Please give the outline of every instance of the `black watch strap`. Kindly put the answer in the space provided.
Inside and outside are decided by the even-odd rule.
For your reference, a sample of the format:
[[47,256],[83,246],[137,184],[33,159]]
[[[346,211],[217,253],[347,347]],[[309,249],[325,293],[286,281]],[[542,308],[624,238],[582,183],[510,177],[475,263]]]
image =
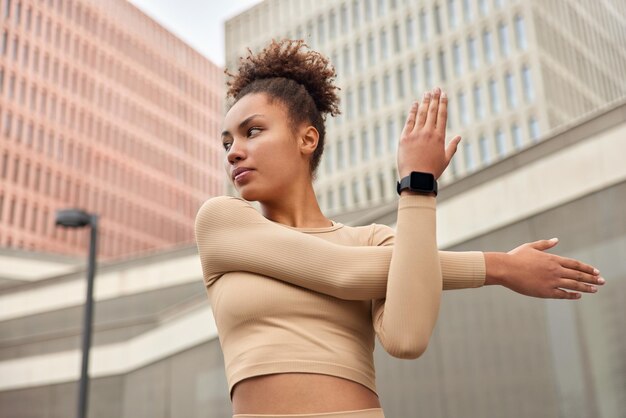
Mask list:
[[436,181],[432,173],[428,173],[413,171],[408,175],[401,179],[397,184],[397,191],[400,196],[403,189],[408,189],[411,191],[421,193],[433,193],[437,196],[438,189]]

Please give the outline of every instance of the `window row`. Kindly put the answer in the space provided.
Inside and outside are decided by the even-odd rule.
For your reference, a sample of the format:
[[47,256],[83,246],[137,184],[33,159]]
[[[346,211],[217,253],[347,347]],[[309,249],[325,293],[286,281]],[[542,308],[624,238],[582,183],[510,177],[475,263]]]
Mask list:
[[354,178],[348,181],[340,182],[337,187],[332,187],[323,192],[318,195],[318,199],[320,206],[329,211],[342,210],[363,204],[367,204],[381,200],[385,200],[396,193],[396,183],[398,174],[396,168],[394,166],[386,172],[383,170],[379,170],[375,173],[369,173],[365,174],[364,178]]

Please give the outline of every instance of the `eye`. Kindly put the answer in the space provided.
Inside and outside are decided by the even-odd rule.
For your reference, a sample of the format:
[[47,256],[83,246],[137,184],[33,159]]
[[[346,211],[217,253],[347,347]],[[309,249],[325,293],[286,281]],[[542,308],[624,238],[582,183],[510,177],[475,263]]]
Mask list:
[[249,136],[251,132],[251,131],[255,131],[255,130],[260,132],[263,129],[256,127],[251,127],[247,132]]
[[224,149],[227,150],[229,149],[229,147],[231,144],[227,142],[224,142],[223,145]]

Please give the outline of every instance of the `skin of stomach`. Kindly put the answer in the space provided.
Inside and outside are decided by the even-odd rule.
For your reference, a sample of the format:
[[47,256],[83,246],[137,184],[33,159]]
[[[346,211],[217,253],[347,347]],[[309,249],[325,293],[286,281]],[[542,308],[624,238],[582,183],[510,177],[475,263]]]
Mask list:
[[368,388],[356,382],[338,377],[327,375],[308,373],[281,373],[275,374],[251,377],[237,383],[233,389],[233,414],[295,414],[318,413],[346,411],[381,407],[378,396]]

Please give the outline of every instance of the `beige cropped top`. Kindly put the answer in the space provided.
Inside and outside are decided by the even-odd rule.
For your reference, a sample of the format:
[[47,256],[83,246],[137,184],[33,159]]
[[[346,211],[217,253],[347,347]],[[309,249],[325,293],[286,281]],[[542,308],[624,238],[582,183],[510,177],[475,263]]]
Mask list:
[[233,388],[239,381],[253,376],[290,372],[316,373],[337,376],[360,383],[376,392],[373,353],[376,334],[385,350],[395,357],[416,358],[425,351],[438,315],[442,290],[479,287],[484,284],[486,267],[483,253],[479,251],[460,252],[438,251],[436,241],[436,198],[425,195],[405,195],[399,197],[396,229],[380,224],[353,227],[332,221],[333,226],[317,228],[298,228],[285,225],[267,219],[245,200],[227,195],[209,198],[198,211],[195,224],[196,239],[206,288],[218,331],[231,398]]

